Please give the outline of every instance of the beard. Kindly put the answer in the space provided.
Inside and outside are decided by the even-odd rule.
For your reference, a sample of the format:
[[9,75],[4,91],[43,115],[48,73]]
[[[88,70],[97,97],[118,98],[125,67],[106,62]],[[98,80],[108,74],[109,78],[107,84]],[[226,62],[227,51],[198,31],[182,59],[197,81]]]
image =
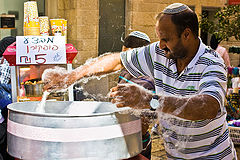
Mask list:
[[182,45],[181,40],[179,40],[176,46],[171,50],[169,48],[165,48],[163,49],[165,52],[167,58],[170,59],[182,59],[186,58],[187,54],[187,49]]

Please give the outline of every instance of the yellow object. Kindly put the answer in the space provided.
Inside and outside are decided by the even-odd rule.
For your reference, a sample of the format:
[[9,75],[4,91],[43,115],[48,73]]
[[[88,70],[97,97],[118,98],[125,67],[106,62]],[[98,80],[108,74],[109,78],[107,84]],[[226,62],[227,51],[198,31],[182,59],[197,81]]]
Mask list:
[[63,36],[65,36],[66,40],[66,44],[67,42],[67,20],[64,20],[63,30],[62,34],[63,32]]
[[31,101],[29,98],[25,97],[26,96],[20,97],[18,95],[17,100],[17,102],[24,102]]
[[43,17],[39,17],[40,27],[40,34],[43,36],[49,36],[49,21],[47,16],[41,16]]
[[37,3],[36,1],[29,1],[24,3],[24,33],[25,37],[27,35],[40,35],[40,26],[38,14]]
[[63,29],[63,33],[62,31],[63,35],[63,36],[67,36],[67,20],[64,20]]
[[24,28],[24,36],[39,36],[40,34],[40,26],[39,28],[35,28],[31,27],[33,28]]
[[64,28],[65,20],[66,19],[50,19],[51,29],[52,34],[54,37],[54,33],[57,31],[60,31],[62,34],[63,36],[63,31],[65,27]]
[[237,93],[238,94],[239,93],[239,89],[237,88],[233,88],[233,93]]

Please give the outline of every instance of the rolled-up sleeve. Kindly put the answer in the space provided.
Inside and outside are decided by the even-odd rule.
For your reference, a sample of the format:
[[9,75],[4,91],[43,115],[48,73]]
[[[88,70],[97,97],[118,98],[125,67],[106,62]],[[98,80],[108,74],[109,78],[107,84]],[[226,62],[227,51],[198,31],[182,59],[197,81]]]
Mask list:
[[127,69],[130,74],[137,78],[138,77],[143,75],[153,77],[153,62],[155,51],[155,47],[157,44],[158,43],[153,43],[151,44],[143,47],[137,48],[124,52],[121,53],[121,59],[122,63],[126,69]]
[[202,77],[199,84],[200,84],[199,91],[200,94],[206,94],[211,96],[215,98],[219,103],[221,107],[221,111],[224,111],[224,104],[227,86],[227,79],[226,74],[227,76],[226,70],[222,64],[220,63],[214,62],[213,64],[205,68],[204,73],[203,71]]

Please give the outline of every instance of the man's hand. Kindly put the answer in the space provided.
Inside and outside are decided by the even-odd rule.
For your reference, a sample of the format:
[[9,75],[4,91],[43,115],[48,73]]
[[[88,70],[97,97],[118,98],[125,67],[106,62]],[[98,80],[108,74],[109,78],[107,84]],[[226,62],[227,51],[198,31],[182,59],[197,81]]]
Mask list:
[[64,89],[68,88],[74,81],[73,80],[74,74],[68,73],[65,68],[56,67],[55,68],[47,69],[43,72],[42,77],[42,81],[43,79],[44,86],[43,90],[52,91]]
[[140,86],[133,84],[118,84],[117,86],[112,88],[110,92],[109,97],[112,97],[112,103],[114,103],[118,106],[116,107],[131,107],[137,109],[139,109],[150,108],[149,103],[152,97],[152,93],[144,88]]

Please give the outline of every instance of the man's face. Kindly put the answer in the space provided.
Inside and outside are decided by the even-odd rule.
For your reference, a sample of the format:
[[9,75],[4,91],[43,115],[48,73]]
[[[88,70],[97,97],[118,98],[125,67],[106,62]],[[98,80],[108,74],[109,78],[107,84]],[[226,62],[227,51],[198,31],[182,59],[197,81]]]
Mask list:
[[160,48],[164,50],[167,58],[172,59],[182,59],[186,57],[187,55],[187,50],[185,46],[183,45],[182,40],[182,35],[179,37],[175,26],[171,20],[171,17],[168,15],[163,15],[163,16],[156,24],[156,32],[158,37],[160,41]]

